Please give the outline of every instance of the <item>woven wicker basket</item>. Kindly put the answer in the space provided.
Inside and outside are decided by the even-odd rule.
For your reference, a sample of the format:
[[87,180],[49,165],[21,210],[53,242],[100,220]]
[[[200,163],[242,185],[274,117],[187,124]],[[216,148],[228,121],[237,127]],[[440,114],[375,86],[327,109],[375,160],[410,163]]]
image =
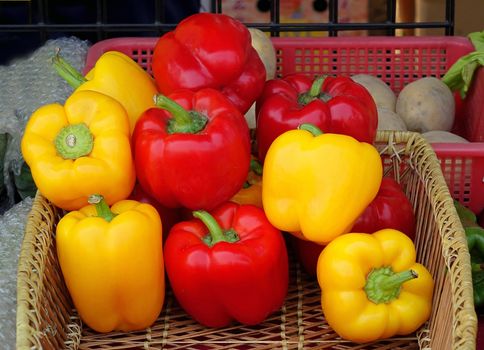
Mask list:
[[55,227],[62,212],[40,195],[36,197],[28,220],[18,268],[17,348],[22,349],[161,349],[301,349],[305,348],[334,349],[475,349],[477,321],[473,303],[470,261],[464,234],[435,154],[428,144],[418,134],[407,132],[379,132],[376,144],[384,162],[386,175],[393,176],[402,184],[414,207],[417,218],[417,259],[429,269],[435,280],[435,289],[432,314],[429,321],[417,332],[407,337],[393,338],[369,344],[359,345],[340,339],[325,321],[320,308],[320,293],[317,282],[300,269],[299,264],[291,258],[291,282],[287,298],[282,308],[263,323],[252,328],[238,325],[221,329],[210,329],[201,326],[184,313],[168,289],[164,308],[157,321],[152,327],[140,332],[99,334],[82,324],[72,304],[62,278],[55,251]]

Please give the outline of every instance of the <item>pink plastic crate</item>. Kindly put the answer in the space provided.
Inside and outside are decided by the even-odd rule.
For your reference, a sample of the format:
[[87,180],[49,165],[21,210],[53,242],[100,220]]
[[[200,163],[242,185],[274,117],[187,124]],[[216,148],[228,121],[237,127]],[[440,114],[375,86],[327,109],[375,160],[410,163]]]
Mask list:
[[[359,73],[371,74],[382,79],[397,93],[408,83],[419,78],[427,76],[442,77],[450,66],[460,57],[472,51],[473,47],[469,40],[463,37],[440,37],[337,37],[315,38],[272,38],[277,54],[277,75],[282,76],[296,72],[314,75],[328,74],[333,75],[351,75]],[[475,212],[480,213],[484,208],[484,120],[480,117],[484,112],[484,70],[479,68],[471,90],[462,107],[456,110],[456,123],[453,131],[473,142],[466,144],[432,144],[441,163],[442,169],[452,195]],[[158,38],[154,37],[138,38],[118,38],[101,41],[93,45],[88,52],[85,71],[91,70],[100,54],[110,50],[120,51],[131,57],[150,73],[153,49]]]

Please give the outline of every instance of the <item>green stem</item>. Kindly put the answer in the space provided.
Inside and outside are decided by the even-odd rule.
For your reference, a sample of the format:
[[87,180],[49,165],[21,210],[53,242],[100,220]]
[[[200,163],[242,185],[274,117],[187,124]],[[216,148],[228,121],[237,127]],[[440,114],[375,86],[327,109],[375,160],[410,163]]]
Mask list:
[[304,124],[300,124],[298,127],[299,130],[304,130],[309,132],[314,136],[318,136],[324,133],[316,126],[310,123],[302,123]]
[[169,121],[167,128],[168,133],[172,134],[175,133],[197,133],[204,129],[209,119],[204,115],[195,111],[186,111],[183,107],[173,100],[163,95],[156,95],[154,98],[156,106],[166,110],[173,116]]
[[313,82],[309,91],[309,95],[314,98],[317,98],[321,92],[321,89],[324,82],[326,78],[327,77],[323,75],[323,76],[316,78]]
[[61,50],[57,50],[57,51],[53,58],[52,57],[52,62],[53,66],[57,72],[69,85],[75,89],[88,80],[78,71],[70,64],[61,57],[59,51]]
[[250,164],[250,170],[254,173],[259,176],[261,176],[263,171],[263,168],[261,164],[258,160],[254,159],[251,159]]
[[300,94],[298,98],[298,103],[302,105],[305,105],[316,99],[320,98],[322,94],[321,91],[322,86],[327,76],[323,75],[315,79],[312,84],[308,92]]
[[232,243],[239,240],[237,233],[232,229],[224,231],[220,226],[213,216],[207,212],[202,210],[198,210],[193,212],[193,216],[201,220],[208,229],[210,234],[205,237],[204,241],[209,247],[213,246],[217,243],[223,241]]
[[369,300],[376,304],[384,303],[388,303],[395,299],[399,296],[402,284],[419,276],[414,270],[408,270],[396,273],[389,267],[382,267],[384,268],[373,269],[368,275],[366,284],[364,288],[365,291]]
[[95,205],[98,217],[100,217],[104,219],[108,222],[109,222],[113,221],[111,220],[117,215],[111,211],[110,208],[105,201],[102,195],[96,194],[92,194],[94,195],[89,196],[88,201],[89,204]]
[[57,152],[63,159],[76,159],[80,157],[88,155],[92,150],[94,141],[93,140],[93,136],[88,127],[85,123],[81,123],[77,124],[71,124],[64,127],[57,134],[54,142]]

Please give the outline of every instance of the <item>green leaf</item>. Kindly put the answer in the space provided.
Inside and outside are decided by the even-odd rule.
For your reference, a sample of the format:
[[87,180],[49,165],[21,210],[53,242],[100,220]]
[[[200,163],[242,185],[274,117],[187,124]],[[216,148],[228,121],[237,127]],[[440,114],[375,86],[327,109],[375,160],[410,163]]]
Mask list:
[[484,31],[471,33],[468,36],[475,48],[475,51],[459,58],[448,70],[442,78],[442,81],[448,86],[451,91],[459,91],[462,98],[465,98],[471,85],[475,71],[479,67],[484,65]]

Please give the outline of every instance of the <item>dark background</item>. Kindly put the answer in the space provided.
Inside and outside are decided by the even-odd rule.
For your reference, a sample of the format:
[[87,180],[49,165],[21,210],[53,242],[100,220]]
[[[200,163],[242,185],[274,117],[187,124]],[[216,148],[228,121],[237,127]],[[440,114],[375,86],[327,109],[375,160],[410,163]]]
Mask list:
[[[201,1],[195,0],[161,1],[159,5],[158,14],[155,10],[155,0],[105,0],[101,1],[89,0],[53,0],[33,1],[0,1],[0,25],[17,25],[11,27],[11,31],[0,31],[0,64],[5,64],[14,57],[28,53],[43,44],[46,39],[72,35],[92,43],[98,42],[99,32],[94,28],[96,23],[101,24],[104,28],[113,25],[113,30],[103,31],[103,38],[122,36],[156,36],[162,33],[158,30],[153,30],[143,24],[153,23],[157,20],[161,20],[165,23],[176,23],[191,14],[199,12]],[[48,25],[59,25],[59,30],[51,29],[42,32],[42,27],[44,23]],[[66,25],[71,27],[68,31],[62,30]],[[123,27],[128,31],[123,33]],[[100,6],[104,8],[98,12]],[[25,29],[20,29],[21,25]]]

